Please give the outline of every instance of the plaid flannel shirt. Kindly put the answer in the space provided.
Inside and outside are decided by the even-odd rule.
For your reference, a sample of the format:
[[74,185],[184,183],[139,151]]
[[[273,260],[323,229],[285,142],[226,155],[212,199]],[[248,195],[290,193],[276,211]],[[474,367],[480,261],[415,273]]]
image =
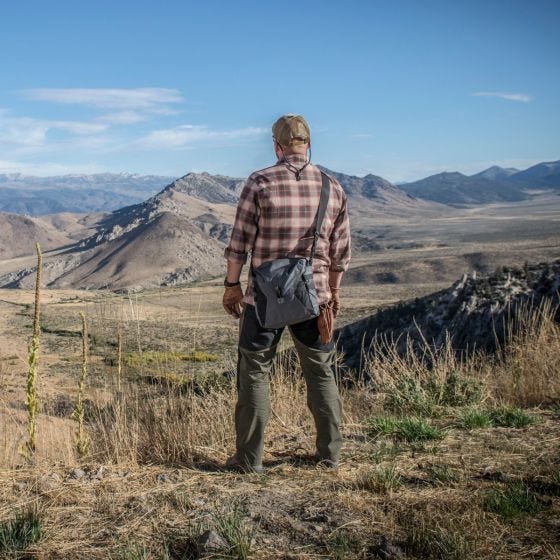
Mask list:
[[[256,268],[264,262],[285,257],[309,257],[313,238],[314,219],[317,211],[322,186],[321,171],[310,163],[301,173],[299,182],[283,160],[272,166],[253,173],[247,180],[241,193],[230,241],[224,252],[225,259],[246,264],[249,252],[251,255],[251,266]],[[329,271],[346,271],[351,257],[351,241],[346,196],[338,181],[329,176],[331,188],[326,214],[321,228],[313,262],[314,281],[317,291],[319,304],[328,302],[331,297],[328,279]],[[306,163],[304,155],[294,154],[284,158],[292,165],[299,169]],[[254,304],[250,273],[244,302]]]

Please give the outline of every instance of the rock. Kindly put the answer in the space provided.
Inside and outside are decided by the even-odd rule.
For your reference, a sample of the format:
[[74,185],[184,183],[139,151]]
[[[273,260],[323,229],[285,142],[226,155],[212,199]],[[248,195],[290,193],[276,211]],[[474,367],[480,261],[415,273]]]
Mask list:
[[52,475],[42,476],[39,480],[37,485],[37,489],[40,494],[47,494],[50,492],[59,488],[59,483],[56,478],[55,479]]
[[377,548],[376,552],[378,557],[388,560],[396,560],[404,557],[404,553],[401,547],[392,543],[391,540],[384,536],[382,544]]
[[159,473],[156,478],[157,482],[162,483],[168,483],[173,481],[171,479],[167,474],[163,473]]
[[19,482],[14,483],[13,488],[16,491],[22,492],[26,490],[27,489],[27,485],[25,482],[21,481]]
[[96,471],[98,472],[92,472],[90,476],[91,479],[100,480],[104,478],[105,474],[105,470],[103,466],[102,466]]
[[82,480],[85,476],[86,474],[84,470],[79,468],[74,468],[71,472],[70,474],[70,478],[73,479],[78,480]]
[[198,538],[197,545],[197,552],[200,557],[210,554],[214,554],[219,552],[225,548],[227,548],[227,543],[215,530],[207,530]]
[[486,467],[483,472],[482,477],[489,480],[494,480],[500,482],[506,482],[510,480],[510,476],[503,472],[495,469],[491,467]]

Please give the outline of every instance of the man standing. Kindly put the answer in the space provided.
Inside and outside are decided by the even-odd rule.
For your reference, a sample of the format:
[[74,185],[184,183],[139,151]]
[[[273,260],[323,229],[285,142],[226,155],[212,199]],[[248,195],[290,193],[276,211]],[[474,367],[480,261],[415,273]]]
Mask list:
[[[255,312],[251,276],[244,296],[239,281],[242,268],[251,252],[251,267],[255,268],[267,261],[287,257],[309,257],[313,239],[314,219],[319,205],[322,183],[321,171],[309,161],[310,131],[304,117],[289,114],[278,119],[272,128],[274,147],[277,158],[275,165],[253,173],[248,179],[241,194],[230,242],[225,251],[227,266],[223,304],[226,311],[235,318],[241,317],[237,375],[238,399],[235,412],[236,452],[225,464],[229,467],[248,472],[261,472],[264,434],[270,410],[269,393],[269,376],[273,360],[283,329],[267,329],[261,326]],[[309,407],[313,415],[317,432],[316,445],[318,462],[332,468],[337,468],[342,441],[340,430],[341,404],[333,368],[335,349],[333,341],[323,342],[319,333],[318,318],[289,326],[307,386]],[[331,307],[335,317],[339,309],[340,282],[350,260],[350,235],[346,196],[340,184],[330,176],[329,201],[317,242],[313,264],[313,275],[319,305]]]

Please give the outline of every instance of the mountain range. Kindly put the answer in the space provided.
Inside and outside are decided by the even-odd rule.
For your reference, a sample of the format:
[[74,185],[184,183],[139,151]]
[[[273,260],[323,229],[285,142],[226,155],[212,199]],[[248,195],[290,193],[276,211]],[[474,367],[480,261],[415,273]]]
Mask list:
[[[49,177],[37,177],[17,174],[0,174],[0,211],[35,216],[65,212],[77,213],[108,212],[143,201],[174,181],[174,177],[123,173],[105,173],[89,175],[69,175]],[[494,166],[470,176],[457,172],[445,172],[433,175],[417,181],[396,186],[381,177],[371,174],[361,177],[331,172],[335,176],[344,176],[346,191],[356,196],[374,197],[377,186],[383,185],[388,207],[392,206],[389,191],[402,202],[405,193],[420,199],[456,206],[497,202],[513,202],[527,199],[533,191],[545,189],[560,190],[560,161],[541,163],[524,170]],[[242,179],[195,172],[186,176],[207,177],[209,181],[222,181],[222,186],[241,184]],[[235,203],[237,193],[233,191],[228,193],[222,192],[223,202]],[[190,187],[186,184],[184,189],[203,189],[208,197],[210,185],[199,185],[198,180]]]
[[[39,241],[45,250],[52,250],[44,260],[43,277],[46,285],[60,288],[75,287],[86,288],[135,289],[180,284],[216,276],[223,270],[223,250],[229,238],[243,181],[235,178],[205,173],[190,173],[166,185],[160,192],[141,203],[126,206],[111,212],[80,215],[64,213],[31,217],[8,213],[0,214],[0,237],[7,240],[0,254],[0,259],[16,259],[0,276],[0,287],[29,287],[33,284],[35,268],[30,260],[27,266],[20,258],[33,253],[35,242]],[[326,170],[340,181],[348,194],[350,212],[358,223],[364,216],[388,220],[388,216],[407,216],[413,211],[432,215],[439,211],[439,205],[416,199],[383,179],[372,175],[360,178]]]
[[470,176],[457,172],[445,172],[436,174],[417,181],[400,185],[401,189],[416,197],[454,206],[460,206],[501,202],[516,202],[524,200],[530,197],[532,192],[539,190],[552,190],[560,192],[560,160],[558,161],[541,163],[522,171],[512,168],[502,168],[498,166],[493,166],[481,172]]
[[172,181],[173,177],[124,173],[104,173],[88,175],[69,175],[46,177],[39,177],[14,173],[12,174],[0,174],[0,212],[6,212],[38,216],[63,212],[80,213],[106,211],[111,211],[127,205],[139,202],[156,193],[164,186]]

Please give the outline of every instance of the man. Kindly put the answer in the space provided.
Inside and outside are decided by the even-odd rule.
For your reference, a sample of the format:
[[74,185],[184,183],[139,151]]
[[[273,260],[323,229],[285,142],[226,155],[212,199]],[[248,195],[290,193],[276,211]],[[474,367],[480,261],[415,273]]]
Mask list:
[[[270,411],[269,392],[269,377],[272,363],[283,329],[264,329],[256,317],[250,273],[247,290],[244,297],[239,280],[243,266],[251,251],[251,267],[257,267],[264,262],[285,257],[308,257],[313,239],[314,220],[319,203],[322,181],[320,169],[311,164],[307,155],[310,150],[310,130],[304,118],[297,115],[284,115],[272,127],[274,147],[277,158],[277,164],[251,174],[242,190],[230,242],[225,251],[227,266],[223,304],[226,311],[235,318],[241,317],[237,375],[238,399],[235,412],[236,452],[225,464],[229,467],[246,472],[261,472],[264,432]],[[341,403],[333,371],[335,348],[332,340],[326,343],[321,340],[317,318],[289,326],[307,386],[309,407],[313,415],[317,432],[317,461],[328,467],[337,468],[342,441],[340,430]],[[313,276],[320,306],[331,308],[335,316],[339,309],[339,292],[341,280],[350,260],[350,233],[345,192],[337,181],[330,177],[329,202],[319,235],[313,265]]]

